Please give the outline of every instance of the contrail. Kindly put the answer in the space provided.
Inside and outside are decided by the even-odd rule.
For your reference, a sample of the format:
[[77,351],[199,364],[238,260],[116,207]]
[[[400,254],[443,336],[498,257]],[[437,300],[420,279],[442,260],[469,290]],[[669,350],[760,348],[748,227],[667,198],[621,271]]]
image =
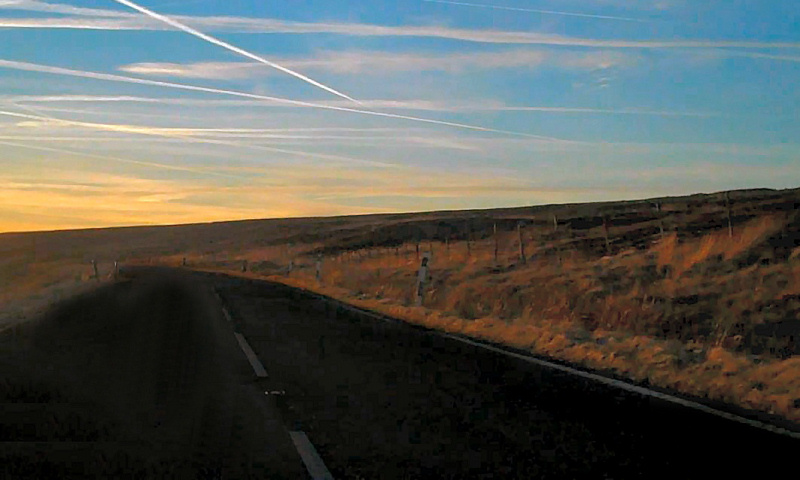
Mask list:
[[164,15],[152,11],[136,4],[128,0],[113,0],[116,2],[129,7],[142,13],[150,17],[165,23],[197,37],[208,42],[226,49],[233,52],[286,73],[333,94],[356,103],[359,103],[356,100],[346,95],[316,81],[302,74],[270,61],[264,58],[206,34]]
[[442,0],[423,0],[424,2],[474,7],[492,9],[512,11],[536,13],[554,15],[602,19],[624,21],[645,23],[649,23],[647,20],[625,17],[589,14],[559,11],[512,7],[484,4],[461,2]]
[[508,106],[502,106],[500,107],[485,109],[489,111],[529,112],[566,113],[583,113],[598,114],[621,115],[637,115],[654,116],[677,117],[712,117],[721,116],[718,113],[665,111],[655,110],[617,109],[581,108],[562,107]]
[[[0,96],[0,101],[7,101],[29,103],[108,103],[119,102],[190,106],[217,106],[226,107],[263,105],[263,102],[244,100],[196,100],[177,98],[164,98],[120,96],[62,95],[32,96],[18,95],[16,96]],[[467,104],[441,111],[465,112],[515,112],[578,113],[614,114],[623,115],[679,116],[692,117],[716,117],[722,114],[715,112],[691,112],[648,110],[632,108],[612,109],[604,109],[581,107],[551,107],[500,105],[489,105],[479,104],[474,106]],[[363,131],[396,131],[400,129],[388,128],[381,128],[353,129],[330,127],[323,128],[263,129],[248,129],[267,132],[284,131],[298,131],[331,130],[342,131],[346,130]],[[800,62],[800,57],[786,57],[785,60]],[[39,107],[51,111],[68,111],[51,107]],[[162,116],[151,114],[138,114],[126,113],[126,115],[149,116]],[[85,113],[101,114],[106,112],[86,110]],[[746,51],[741,56],[749,56]],[[78,110],[68,110],[72,112],[81,112]],[[361,102],[369,104],[371,100]]]
[[759,58],[782,61],[793,62],[797,63],[800,62],[800,56],[791,56],[783,55],[767,54],[751,52],[742,52],[726,50],[719,50],[723,55],[730,56],[742,57],[755,58]]
[[[800,42],[773,42],[730,40],[618,40],[574,37],[527,31],[510,31],[479,29],[464,29],[434,26],[392,26],[365,24],[285,22],[268,19],[260,23],[252,19],[232,17],[194,17],[192,21],[205,24],[220,30],[253,34],[261,33],[306,34],[324,33],[362,37],[414,37],[439,38],[469,42],[496,44],[571,46],[591,48],[638,49],[697,49],[701,48],[800,49]],[[162,31],[169,27],[158,24],[158,28],[146,22],[138,22],[133,19],[79,18],[0,18],[0,28],[57,29],[101,30],[118,31]]]
[[153,80],[110,74],[82,71],[30,63],[5,60],[0,60],[0,68],[6,68],[87,78],[110,81],[156,86],[200,92],[219,94],[272,102],[303,107],[347,112],[380,117],[398,119],[491,133],[496,133],[556,142],[576,144],[582,142],[517,132],[496,129],[466,124],[436,120],[410,116],[365,110],[307,102],[235,91]]
[[147,127],[131,125],[125,125],[105,124],[62,119],[46,116],[24,114],[0,110],[0,115],[6,116],[81,127],[116,132],[173,138],[179,138],[190,143],[200,143],[211,144],[278,153],[311,158],[361,164],[374,167],[393,168],[400,168],[398,165],[380,162],[357,159],[336,155],[313,153],[255,145],[237,143],[219,140],[214,140],[192,136],[191,134],[176,132],[171,129]]
[[206,175],[229,178],[245,179],[246,177],[217,173],[212,171],[175,166],[150,162],[139,161],[110,156],[101,155],[85,152],[80,152],[66,149],[16,143],[17,142],[0,141],[0,145],[59,153],[113,161],[115,162],[163,169],[177,171],[184,171]]

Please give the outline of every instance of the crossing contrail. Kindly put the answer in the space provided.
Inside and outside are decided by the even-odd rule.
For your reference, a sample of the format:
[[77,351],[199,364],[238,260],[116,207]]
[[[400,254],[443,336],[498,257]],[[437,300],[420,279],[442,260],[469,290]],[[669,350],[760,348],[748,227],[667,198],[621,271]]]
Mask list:
[[71,76],[101,80],[156,86],[199,92],[211,93],[265,101],[295,106],[345,112],[431,124],[491,133],[496,133],[562,143],[579,144],[584,142],[563,139],[511,131],[502,130],[466,124],[381,112],[307,102],[282,98],[229,90],[137,78],[112,74],[83,71],[30,63],[5,60],[0,59],[0,68],[7,68],[20,70]]
[[422,0],[425,2],[482,8],[491,9],[511,11],[525,12],[564,16],[568,16],[611,20],[648,23],[648,21],[634,18],[592,14],[588,14],[569,12],[513,7],[485,4],[481,4],[443,0]]
[[157,20],[172,26],[208,42],[221,47],[250,59],[269,66],[286,73],[333,94],[356,103],[358,103],[355,99],[316,81],[300,73],[277,64],[257,55],[201,32],[169,17],[152,11],[128,0],[113,0],[116,2],[129,7]]

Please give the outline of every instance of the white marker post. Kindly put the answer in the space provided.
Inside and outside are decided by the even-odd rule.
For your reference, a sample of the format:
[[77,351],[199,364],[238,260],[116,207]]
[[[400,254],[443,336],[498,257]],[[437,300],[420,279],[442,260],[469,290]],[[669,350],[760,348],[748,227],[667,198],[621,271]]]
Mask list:
[[424,289],[426,285],[428,279],[429,271],[429,264],[431,255],[428,251],[427,253],[423,254],[419,271],[418,276],[418,280],[417,284],[415,306],[422,306],[424,293]]
[[94,279],[98,281],[100,280],[97,264],[96,260],[92,260],[93,276]]
[[118,261],[115,261],[114,263],[114,267],[113,276],[114,280],[117,280],[119,275],[119,265]]

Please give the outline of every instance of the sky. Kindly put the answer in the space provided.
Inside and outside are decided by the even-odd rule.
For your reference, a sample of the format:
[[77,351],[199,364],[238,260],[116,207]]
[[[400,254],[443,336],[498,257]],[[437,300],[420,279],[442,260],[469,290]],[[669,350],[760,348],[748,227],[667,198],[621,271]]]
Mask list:
[[261,218],[319,216],[515,206],[645,198],[747,188],[792,188],[800,185],[800,3],[792,1],[737,0],[285,0],[94,0],[78,1],[0,0],[0,232],[180,223]]

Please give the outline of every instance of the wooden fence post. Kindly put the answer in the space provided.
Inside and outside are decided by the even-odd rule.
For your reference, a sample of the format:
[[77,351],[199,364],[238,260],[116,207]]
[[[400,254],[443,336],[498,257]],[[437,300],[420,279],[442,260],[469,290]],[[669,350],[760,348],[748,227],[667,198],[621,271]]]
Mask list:
[[318,282],[322,281],[321,280],[322,257],[322,256],[323,255],[319,254],[317,255],[316,264],[316,270],[315,277]]
[[517,225],[519,244],[519,254],[520,260],[523,264],[527,263],[527,260],[525,252],[525,246],[523,237],[522,232],[522,223],[520,220]]
[[726,191],[724,195],[727,214],[728,229],[729,233],[729,238],[733,238],[732,223],[732,215],[730,201],[730,197],[729,192]]
[[497,224],[495,221],[493,225],[494,247],[494,257],[495,263],[498,263],[499,246],[499,242],[497,234]]
[[99,276],[97,262],[93,258],[92,262],[93,274],[93,278],[97,280],[98,281],[100,280]]
[[467,258],[471,257],[471,251],[472,247],[471,242],[472,236],[471,225],[468,221],[467,224],[466,234],[467,254]]
[[602,217],[603,223],[603,230],[605,239],[606,249],[606,254],[610,256],[610,252],[611,248],[610,249],[609,230],[608,219],[605,215]]
[[560,246],[558,242],[559,238],[558,231],[558,221],[557,217],[554,213],[552,217],[553,223],[553,227],[554,237],[553,244],[555,252],[556,265],[560,266],[562,262]]
[[656,204],[657,218],[658,216],[660,234],[662,241],[664,237],[664,227],[661,202],[657,202]]

